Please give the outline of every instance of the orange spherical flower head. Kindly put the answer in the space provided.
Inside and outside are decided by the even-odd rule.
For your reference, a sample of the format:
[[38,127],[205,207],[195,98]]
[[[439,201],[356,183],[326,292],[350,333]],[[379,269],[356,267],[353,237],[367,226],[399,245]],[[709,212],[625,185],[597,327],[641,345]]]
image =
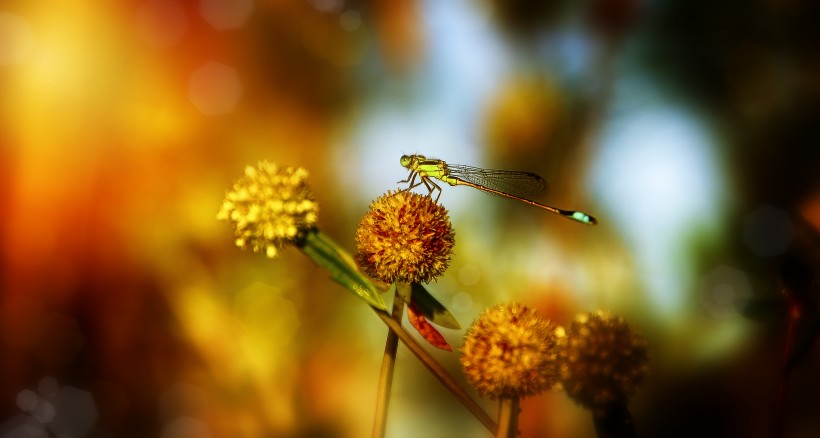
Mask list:
[[318,217],[318,206],[307,183],[308,173],[304,168],[281,167],[263,160],[255,167],[247,165],[244,176],[234,183],[232,190],[227,192],[217,218],[221,220],[229,221],[234,229],[236,237],[236,245],[243,249],[250,247],[254,252],[263,252],[272,259],[285,244],[295,242],[314,226]]
[[644,338],[635,332],[620,316],[612,315],[606,312],[597,312],[578,315],[566,331],[559,329],[558,333],[560,342],[559,357],[561,382],[568,396],[581,405],[602,415],[611,404],[624,401],[635,392],[639,384],[643,381],[648,369],[648,345]]
[[486,310],[472,325],[466,334],[460,361],[464,368],[467,379],[480,395],[491,399],[521,397],[539,394],[551,388],[557,381],[558,376],[557,359],[557,339],[555,333],[555,325],[543,318],[531,307],[517,303],[496,305]]
[[446,209],[432,201],[431,197],[407,192],[392,193],[388,192],[371,203],[370,209],[363,217],[356,231],[357,249],[357,259],[365,273],[372,277],[388,283],[404,282],[409,283],[426,283],[442,274],[449,265],[454,243],[454,233]]

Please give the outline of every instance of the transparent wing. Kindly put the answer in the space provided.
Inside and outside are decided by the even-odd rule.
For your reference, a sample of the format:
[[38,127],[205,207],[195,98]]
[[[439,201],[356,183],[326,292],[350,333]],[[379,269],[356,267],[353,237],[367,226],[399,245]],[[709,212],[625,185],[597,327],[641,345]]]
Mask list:
[[536,174],[528,172],[486,169],[463,165],[448,165],[450,176],[475,184],[522,198],[533,200],[540,200],[548,191],[548,186],[546,182],[543,178]]

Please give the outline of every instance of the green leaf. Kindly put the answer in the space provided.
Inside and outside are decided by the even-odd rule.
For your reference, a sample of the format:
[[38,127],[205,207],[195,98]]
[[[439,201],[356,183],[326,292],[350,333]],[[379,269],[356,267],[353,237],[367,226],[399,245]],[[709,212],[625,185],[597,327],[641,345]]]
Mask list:
[[377,289],[359,270],[352,256],[343,249],[335,242],[317,229],[312,229],[296,244],[301,250],[323,268],[327,269],[333,279],[371,306],[383,310],[387,308]]
[[461,329],[460,325],[453,315],[437,300],[430,294],[422,284],[418,283],[412,283],[412,301],[415,306],[426,319],[440,326],[453,329]]

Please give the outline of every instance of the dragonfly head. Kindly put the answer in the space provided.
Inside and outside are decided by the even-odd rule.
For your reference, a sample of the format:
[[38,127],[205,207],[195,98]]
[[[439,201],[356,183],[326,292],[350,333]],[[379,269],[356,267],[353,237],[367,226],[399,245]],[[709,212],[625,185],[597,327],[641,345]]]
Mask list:
[[410,168],[414,161],[417,161],[417,156],[415,155],[402,155],[400,159],[400,165],[406,168]]

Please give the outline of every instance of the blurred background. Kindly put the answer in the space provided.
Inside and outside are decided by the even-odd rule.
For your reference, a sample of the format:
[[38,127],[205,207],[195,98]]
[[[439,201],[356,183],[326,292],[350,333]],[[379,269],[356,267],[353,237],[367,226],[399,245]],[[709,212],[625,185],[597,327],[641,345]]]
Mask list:
[[[651,341],[651,373],[630,404],[641,436],[769,436],[782,419],[783,437],[820,436],[818,278],[820,262],[820,35],[818,3],[805,0],[746,2],[603,0],[539,2],[491,0],[149,0],[38,2],[2,0],[0,14],[0,437],[368,437],[386,328],[374,314],[294,248],[273,260],[235,248],[229,226],[214,219],[224,194],[247,165],[263,160],[307,168],[320,208],[320,228],[353,252],[355,227],[371,201],[407,176],[397,160],[404,153],[420,153],[460,164],[537,172],[550,182],[549,204],[594,214],[601,223],[589,228],[528,206],[461,187],[444,187],[440,202],[449,209],[456,233],[455,255],[447,274],[428,287],[467,328],[484,308],[500,302],[523,301],[562,325],[579,313],[603,308],[623,316]],[[387,434],[391,437],[490,437],[406,350],[400,347]],[[590,414],[556,391],[523,401],[521,436],[594,437]],[[432,352],[462,382],[458,353]],[[441,329],[457,348],[464,331]],[[495,403],[481,402],[494,415]]]

